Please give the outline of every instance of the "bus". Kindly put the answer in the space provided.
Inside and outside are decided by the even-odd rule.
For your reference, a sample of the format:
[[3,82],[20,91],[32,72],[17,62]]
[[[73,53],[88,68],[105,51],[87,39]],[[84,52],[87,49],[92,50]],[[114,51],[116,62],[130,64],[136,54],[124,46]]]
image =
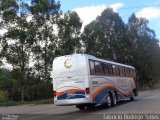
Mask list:
[[132,66],[127,65],[102,59],[96,57],[91,55],[83,54],[71,54],[73,55],[68,55],[57,57],[53,60],[53,70],[52,72],[53,84],[54,104],[57,105],[61,106],[68,105],[74,105],[81,110],[94,107],[96,106],[103,105],[110,107],[116,105],[118,101],[127,100],[134,100],[135,96],[138,96],[137,88],[136,83],[136,71],[134,67]]

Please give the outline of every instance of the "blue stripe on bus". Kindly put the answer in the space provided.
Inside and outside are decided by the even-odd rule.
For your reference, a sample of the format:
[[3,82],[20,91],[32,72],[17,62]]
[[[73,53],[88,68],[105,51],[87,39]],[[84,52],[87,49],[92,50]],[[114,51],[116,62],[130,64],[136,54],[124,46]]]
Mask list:
[[[95,104],[102,104],[107,103],[107,99],[105,98],[108,96],[106,96],[109,91],[113,91],[112,90],[111,88],[107,88],[105,89],[98,94],[93,100]],[[123,95],[117,92],[118,93],[118,97],[121,99],[125,99],[126,97]]]
[[74,94],[76,95],[73,96],[69,96],[68,93],[65,93],[58,97],[57,100],[71,99],[81,98],[85,98],[85,92],[75,92]]

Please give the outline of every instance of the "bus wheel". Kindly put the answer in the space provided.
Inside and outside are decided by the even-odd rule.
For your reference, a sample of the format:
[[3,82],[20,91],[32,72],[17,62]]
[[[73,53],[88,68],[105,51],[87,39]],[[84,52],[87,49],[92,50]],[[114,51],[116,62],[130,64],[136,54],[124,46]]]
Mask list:
[[116,106],[117,104],[117,100],[116,93],[113,93],[112,96],[112,106]]
[[76,107],[81,110],[85,110],[86,106],[84,105],[77,105]]
[[133,92],[131,98],[130,96],[130,101],[134,101],[135,100],[134,95],[134,94]]
[[107,102],[107,107],[111,107],[112,103],[111,96],[108,94],[106,98]]
[[94,104],[90,104],[86,106],[88,110],[89,109],[94,109],[95,107],[95,105]]

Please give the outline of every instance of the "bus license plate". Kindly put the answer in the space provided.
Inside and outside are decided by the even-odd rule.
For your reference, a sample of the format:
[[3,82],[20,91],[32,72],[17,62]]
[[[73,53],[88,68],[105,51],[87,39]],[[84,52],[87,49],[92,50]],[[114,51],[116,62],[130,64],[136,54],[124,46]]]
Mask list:
[[71,92],[72,93],[69,93],[66,95],[72,97],[75,96],[75,93]]

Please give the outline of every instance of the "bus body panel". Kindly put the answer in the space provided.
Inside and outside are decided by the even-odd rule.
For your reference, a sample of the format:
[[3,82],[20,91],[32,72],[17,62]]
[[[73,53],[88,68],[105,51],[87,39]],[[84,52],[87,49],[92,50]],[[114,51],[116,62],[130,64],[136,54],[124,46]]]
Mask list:
[[106,103],[106,96],[109,91],[112,91],[117,93],[118,100],[122,100],[128,98],[132,96],[133,89],[135,89],[135,84],[133,79],[131,78],[123,78],[113,77],[97,76],[99,77],[95,76],[91,76],[90,79],[92,83],[91,93],[93,101],[96,104],[101,104]]
[[[68,56],[65,56],[57,58],[53,63],[53,89],[56,93],[55,98],[54,96],[54,101],[56,105],[70,105],[80,103],[78,104],[90,103],[91,101],[90,96],[86,94],[86,88],[90,87],[89,86],[88,75],[87,62],[86,57],[83,55],[73,55]],[[69,59],[69,63],[68,61]],[[66,65],[67,63],[67,67]]]
[[75,76],[68,78],[63,78],[55,79],[54,86],[54,90],[56,91],[56,95],[54,100],[55,104],[60,105],[70,105],[80,103],[78,104],[89,103],[91,102],[90,100],[90,96],[86,94],[86,88],[90,85],[86,85],[89,83],[86,84],[87,80],[86,79],[87,75],[82,75],[84,76]]

